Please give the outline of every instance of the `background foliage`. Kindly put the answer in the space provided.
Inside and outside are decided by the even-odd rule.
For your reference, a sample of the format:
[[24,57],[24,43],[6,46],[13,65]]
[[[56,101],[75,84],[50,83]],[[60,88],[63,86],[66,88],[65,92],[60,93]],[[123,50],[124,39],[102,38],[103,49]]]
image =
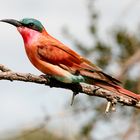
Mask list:
[[[124,87],[137,93],[140,93],[140,77],[139,73],[140,67],[139,63],[140,57],[140,43],[139,32],[133,33],[127,30],[127,28],[119,26],[116,26],[111,29],[109,41],[106,41],[101,38],[98,29],[98,23],[100,19],[99,13],[96,9],[94,5],[94,0],[88,0],[88,5],[89,21],[89,25],[88,29],[89,35],[93,40],[91,44],[87,46],[87,42],[83,43],[84,39],[78,40],[71,32],[71,30],[65,27],[63,29],[63,33],[67,39],[70,39],[77,48],[82,55],[89,58],[92,61],[99,66],[108,73],[112,73],[115,77],[121,80]],[[60,137],[54,132],[49,132],[47,127],[39,127],[39,129],[34,128],[35,131],[26,130],[27,133],[23,132],[21,133],[21,137],[12,138],[12,140],[61,140],[65,139],[86,140],[104,140],[108,139],[119,140],[140,140],[140,114],[139,110],[132,108],[119,106],[116,113],[108,114],[107,117],[104,113],[105,107],[106,102],[101,99],[93,97],[83,96],[85,97],[78,97],[75,102],[72,111],[71,109],[72,116],[75,116],[80,119],[81,115],[87,115],[86,121],[81,125],[79,132],[70,138],[65,135]],[[46,121],[44,121],[44,124],[47,125]],[[113,73],[111,72],[113,67]]]

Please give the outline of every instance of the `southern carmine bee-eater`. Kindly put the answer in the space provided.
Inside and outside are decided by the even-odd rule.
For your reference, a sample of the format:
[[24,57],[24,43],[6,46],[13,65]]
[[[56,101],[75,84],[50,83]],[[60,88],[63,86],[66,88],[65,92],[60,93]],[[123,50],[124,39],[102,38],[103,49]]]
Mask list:
[[138,100],[140,99],[140,96],[134,93],[123,88],[119,85],[120,82],[116,79],[105,73],[98,67],[85,58],[81,56],[59,41],[50,35],[48,33],[45,29],[41,22],[35,19],[31,18],[25,18],[19,21],[12,19],[8,19],[0,20],[1,22],[5,22],[13,25],[17,27],[17,29],[23,38],[24,43],[26,52],[28,57],[31,62],[36,68],[42,72],[47,75],[51,75],[55,79],[65,83],[78,83],[83,82],[88,84],[92,84],[109,91],[114,92],[120,95],[124,95],[135,99]]

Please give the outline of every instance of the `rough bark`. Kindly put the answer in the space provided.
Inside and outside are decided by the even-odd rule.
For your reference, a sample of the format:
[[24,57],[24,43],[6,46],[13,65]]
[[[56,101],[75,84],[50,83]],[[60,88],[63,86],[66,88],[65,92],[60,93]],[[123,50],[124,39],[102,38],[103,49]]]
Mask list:
[[52,87],[68,89],[72,91],[74,93],[82,93],[86,94],[90,96],[96,96],[107,99],[108,103],[107,102],[106,112],[109,112],[110,110],[114,110],[117,103],[121,103],[123,105],[131,106],[133,107],[140,108],[140,99],[136,100],[130,97],[124,96],[126,95],[121,95],[121,96],[115,93],[113,93],[104,89],[98,87],[93,85],[89,85],[84,83],[76,84],[66,84],[58,81],[49,76],[45,76],[45,75],[38,76],[33,74],[27,73],[22,73],[14,72],[8,68],[3,65],[0,65],[0,80],[20,81],[29,82],[40,84],[43,84]]

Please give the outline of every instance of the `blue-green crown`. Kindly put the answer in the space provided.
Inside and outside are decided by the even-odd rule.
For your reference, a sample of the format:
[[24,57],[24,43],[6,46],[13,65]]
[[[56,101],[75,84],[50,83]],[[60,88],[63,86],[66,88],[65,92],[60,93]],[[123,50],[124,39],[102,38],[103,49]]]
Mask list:
[[44,28],[40,21],[37,20],[32,18],[25,18],[20,21],[24,26],[25,26],[32,29],[36,30],[40,32],[42,32],[43,28]]

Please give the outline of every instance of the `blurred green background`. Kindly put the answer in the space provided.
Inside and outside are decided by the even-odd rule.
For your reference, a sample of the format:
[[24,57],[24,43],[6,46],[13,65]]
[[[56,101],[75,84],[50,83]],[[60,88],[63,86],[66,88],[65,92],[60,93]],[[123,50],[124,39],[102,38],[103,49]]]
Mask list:
[[[106,72],[121,80],[124,87],[137,93],[140,93],[140,63],[140,34],[139,30],[140,8],[140,2],[135,0],[120,0],[116,1],[110,0],[70,0],[72,1],[62,0],[57,1],[53,0],[27,0],[22,1],[20,0],[6,1],[0,0],[0,19],[10,18],[19,19],[26,17],[30,17],[38,19],[44,24],[49,33],[64,43],[102,68]],[[18,82],[0,81],[0,140],[107,140],[140,140],[140,115],[139,110],[131,107],[117,106],[117,111],[107,115],[104,114],[106,101],[96,97],[91,97],[81,94],[77,96],[73,106],[70,107],[71,91],[60,89],[50,88],[46,86],[29,83]],[[5,65],[15,71],[22,72],[27,72],[35,74],[42,74],[32,66],[28,60],[25,53],[22,39],[16,29],[8,24],[0,23],[0,63]]]

